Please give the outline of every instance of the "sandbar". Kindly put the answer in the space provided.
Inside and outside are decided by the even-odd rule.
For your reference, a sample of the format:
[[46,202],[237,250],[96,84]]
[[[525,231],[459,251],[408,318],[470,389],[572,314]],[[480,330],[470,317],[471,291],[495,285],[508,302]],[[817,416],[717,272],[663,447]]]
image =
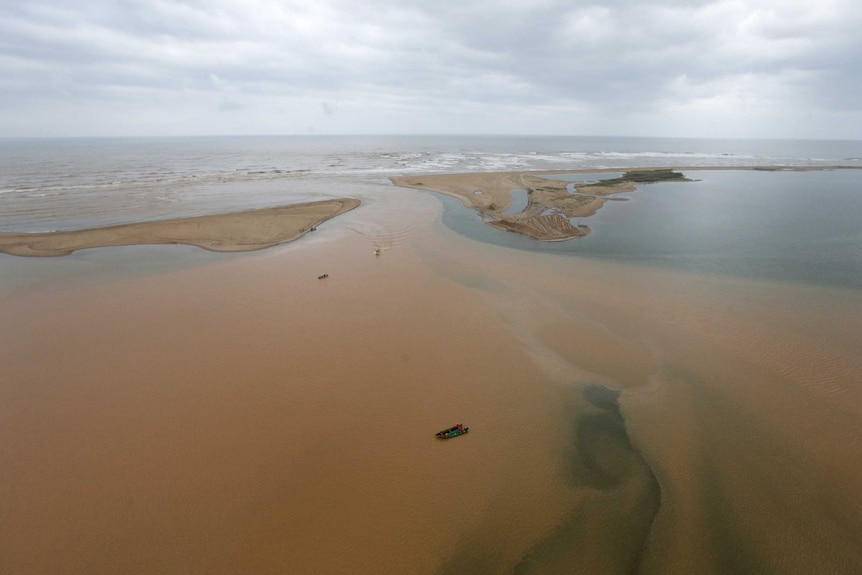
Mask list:
[[[574,226],[569,219],[575,217],[584,217],[594,214],[604,203],[605,199],[601,197],[568,193],[567,187],[568,182],[548,179],[540,176],[572,172],[571,171],[554,172],[503,172],[481,173],[443,174],[391,177],[391,181],[397,186],[432,191],[457,198],[467,207],[471,207],[480,213],[485,223],[504,230],[517,232],[540,240],[557,241],[583,236],[590,232],[587,226]],[[506,213],[512,202],[511,192],[515,189],[525,189],[528,193],[528,206],[520,213]],[[605,193],[615,192],[609,189]]]
[[26,233],[0,233],[0,252],[20,256],[46,257],[67,255],[77,250],[90,248],[147,244],[187,244],[218,252],[234,252],[258,250],[292,241],[313,230],[320,223],[357,207],[361,202],[351,197],[326,200],[228,213],[132,223],[104,227],[65,231]]
[[[669,167],[576,169],[568,170],[409,175],[389,178],[398,187],[420,189],[455,197],[464,205],[477,211],[485,223],[499,229],[516,232],[543,241],[563,241],[585,236],[591,232],[589,225],[572,224],[572,219],[589,217],[597,212],[612,195],[633,192],[639,184],[655,181],[692,181],[673,170],[744,170],[801,171],[845,169],[845,166],[761,166],[721,167],[700,166],[679,168]],[[569,182],[549,178],[555,175],[623,171],[624,177],[615,179],[607,185],[577,184],[574,192],[569,191]],[[526,208],[516,214],[507,212],[512,203],[512,191],[526,190],[528,199]],[[647,175],[652,172],[670,176],[653,179]],[[647,178],[637,178],[646,174]]]

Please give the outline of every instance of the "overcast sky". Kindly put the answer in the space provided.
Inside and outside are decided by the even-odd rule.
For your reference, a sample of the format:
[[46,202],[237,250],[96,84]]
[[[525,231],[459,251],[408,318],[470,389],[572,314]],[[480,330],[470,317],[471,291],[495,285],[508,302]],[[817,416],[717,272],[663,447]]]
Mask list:
[[0,136],[400,133],[545,134],[722,137],[862,138],[862,0],[847,0],[0,0]]

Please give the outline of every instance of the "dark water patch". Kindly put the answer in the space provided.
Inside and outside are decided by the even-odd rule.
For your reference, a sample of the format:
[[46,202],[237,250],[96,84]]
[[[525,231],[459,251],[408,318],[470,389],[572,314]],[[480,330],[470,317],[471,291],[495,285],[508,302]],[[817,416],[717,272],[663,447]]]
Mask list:
[[599,384],[588,384],[579,390],[575,390],[569,408],[572,430],[570,448],[566,454],[566,475],[573,487],[595,489],[599,493],[577,508],[548,536],[532,548],[515,567],[513,572],[520,575],[532,574],[586,572],[607,573],[638,573],[648,535],[661,501],[660,487],[652,471],[628,438],[624,419],[619,407],[619,392]]
[[590,404],[606,412],[613,413],[622,421],[622,417],[619,411],[619,391],[600,385],[588,385],[584,388],[583,393],[584,399]]
[[625,547],[625,542],[620,540],[627,537],[631,534],[620,530],[602,535],[610,535],[614,540],[605,539],[602,544],[596,545],[593,534],[597,532],[594,520],[595,509],[581,508],[555,530],[550,535],[518,562],[511,572],[515,575],[530,575],[584,573],[631,573],[636,571],[638,563],[637,557],[625,556],[619,552],[619,547]]
[[495,549],[487,545],[487,533],[480,536],[461,538],[456,549],[451,558],[444,563],[438,571],[438,575],[498,575],[501,571]]
[[527,189],[518,188],[511,190],[512,203],[504,213],[509,214],[521,213],[526,209],[529,202],[529,195]]
[[704,502],[704,513],[708,516],[711,534],[709,541],[712,565],[719,573],[767,573],[772,572],[760,559],[761,554],[753,543],[747,539],[741,531],[734,526],[731,502],[733,498],[727,491],[726,483],[723,479],[721,469],[713,462],[707,460],[703,464],[703,472],[702,479],[705,493],[709,493]]
[[619,408],[619,391],[597,384],[588,384],[583,388],[571,407],[572,414],[570,450],[567,454],[566,472],[569,482],[576,486],[586,486],[597,489],[611,489],[635,475],[649,470],[645,463],[628,438],[623,417]]
[[613,414],[603,413],[586,415],[579,423],[575,433],[575,443],[579,457],[575,460],[571,474],[580,483],[599,489],[608,489],[614,487],[624,480],[630,471],[629,458],[631,451],[625,431]]
[[650,530],[661,501],[660,487],[649,466],[631,443],[626,432],[625,421],[619,405],[620,392],[597,383],[574,386],[563,408],[571,432],[566,450],[562,455],[562,470],[575,498],[568,503],[560,503],[571,507],[561,515],[565,518],[551,531],[539,539],[512,565],[501,564],[498,516],[491,515],[471,532],[460,538],[458,546],[437,572],[441,575],[478,575],[496,573],[513,573],[518,575],[587,573],[624,574],[638,572]]

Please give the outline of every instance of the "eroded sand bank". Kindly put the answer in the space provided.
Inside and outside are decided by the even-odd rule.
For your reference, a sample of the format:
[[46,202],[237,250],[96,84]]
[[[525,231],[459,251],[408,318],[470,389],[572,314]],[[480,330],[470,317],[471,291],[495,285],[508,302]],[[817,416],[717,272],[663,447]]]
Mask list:
[[[700,276],[509,250],[456,237],[423,219],[432,196],[419,194],[403,215],[415,222],[409,237],[379,257],[358,234],[266,252],[208,267],[81,289],[61,289],[0,300],[0,569],[12,573],[442,573],[855,573],[862,569],[862,464],[857,449],[862,441],[862,295],[854,292]],[[434,439],[433,432],[460,421],[472,427],[469,435],[445,442]]]
[[97,247],[149,244],[189,244],[213,251],[232,252],[258,250],[294,240],[324,221],[357,207],[361,201],[349,198],[336,199],[230,213],[126,224],[107,227],[80,230],[34,233],[0,233],[0,252],[21,256],[63,256],[78,250]]
[[[518,232],[543,241],[559,241],[583,236],[589,233],[589,227],[572,225],[569,218],[589,216],[600,208],[605,200],[597,195],[570,194],[567,190],[567,182],[543,178],[536,174],[520,172],[440,174],[416,176],[403,176],[390,178],[396,186],[428,190],[453,196],[460,200],[464,205],[476,209],[488,224],[501,229]],[[523,211],[516,213],[506,213],[512,202],[512,192],[515,188],[529,191],[529,203]],[[606,188],[601,190],[604,196],[633,189],[614,189]],[[546,175],[569,172],[541,172]]]

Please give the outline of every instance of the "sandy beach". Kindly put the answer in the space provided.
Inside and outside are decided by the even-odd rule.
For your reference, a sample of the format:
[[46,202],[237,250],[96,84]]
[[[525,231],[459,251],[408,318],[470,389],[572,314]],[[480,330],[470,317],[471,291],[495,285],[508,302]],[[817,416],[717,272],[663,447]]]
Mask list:
[[[856,291],[693,274],[510,249],[469,240],[439,227],[440,205],[430,193],[402,196],[400,227],[409,219],[409,233],[377,257],[366,238],[334,222],[311,242],[301,241],[207,266],[94,285],[19,294],[0,300],[0,570],[10,573],[125,574],[341,573],[473,575],[477,573],[853,573],[862,570],[862,461],[856,456],[862,437],[862,295]],[[465,437],[441,441],[433,433],[458,422],[471,426]],[[491,175],[461,188],[507,186],[514,181]]]
[[189,244],[213,251],[231,252],[259,250],[295,240],[322,222],[359,206],[359,199],[342,198],[222,214],[133,223],[90,229],[36,233],[0,233],[0,252],[21,256],[63,256],[78,250],[100,247],[151,244]]

